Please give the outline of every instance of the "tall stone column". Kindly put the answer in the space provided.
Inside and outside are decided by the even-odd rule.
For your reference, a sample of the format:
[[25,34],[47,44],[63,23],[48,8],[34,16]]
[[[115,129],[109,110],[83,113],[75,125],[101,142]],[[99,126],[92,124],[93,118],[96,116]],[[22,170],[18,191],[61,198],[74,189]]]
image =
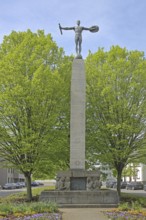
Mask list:
[[50,202],[56,202],[59,207],[114,207],[118,205],[119,201],[117,191],[100,190],[101,185],[100,182],[100,170],[91,171],[85,170],[85,83],[85,74],[84,61],[81,59],[74,59],[72,68],[71,91],[71,106],[70,129],[70,170],[58,172],[56,179],[56,190],[50,191],[51,190],[46,191],[46,190],[41,193],[40,200]]
[[74,59],[72,67],[71,91],[71,105],[70,126],[70,169],[85,169],[85,104],[86,100],[85,99],[86,87],[85,72],[84,61],[81,59]]

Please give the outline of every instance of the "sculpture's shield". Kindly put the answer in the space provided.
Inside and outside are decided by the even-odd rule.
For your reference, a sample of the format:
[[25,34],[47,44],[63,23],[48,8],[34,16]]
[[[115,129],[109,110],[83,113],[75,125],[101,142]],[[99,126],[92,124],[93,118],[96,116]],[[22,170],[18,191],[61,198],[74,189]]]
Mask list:
[[99,27],[97,26],[93,26],[91,27],[90,28],[90,32],[95,33],[93,32],[98,32],[99,31]]

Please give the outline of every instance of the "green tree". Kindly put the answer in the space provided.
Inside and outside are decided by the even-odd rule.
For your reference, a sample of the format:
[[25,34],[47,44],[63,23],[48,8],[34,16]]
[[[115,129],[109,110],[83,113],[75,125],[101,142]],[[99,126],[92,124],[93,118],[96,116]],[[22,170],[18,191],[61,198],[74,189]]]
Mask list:
[[100,48],[95,54],[89,54],[86,60],[87,82],[87,156],[88,160],[99,160],[108,164],[117,170],[117,189],[120,196],[120,186],[123,168],[129,163],[133,161],[139,154],[140,150],[145,148],[146,124],[146,70],[146,61],[143,52],[135,51],[128,51],[124,48],[120,48],[119,46],[114,46],[107,52]]
[[42,172],[51,174],[56,171],[57,167],[62,166],[66,166],[69,155],[69,149],[67,137],[69,133],[69,126],[67,123],[69,115],[69,87],[71,68],[71,57],[67,57],[65,56],[62,48],[58,48],[56,44],[52,39],[50,34],[46,35],[40,30],[34,33],[29,30],[26,32],[17,32],[13,31],[9,36],[5,36],[0,48],[0,132],[0,156],[7,161],[9,165],[15,167],[23,173],[26,179],[27,185],[27,196],[28,200],[32,200],[31,181],[31,177],[33,173]]

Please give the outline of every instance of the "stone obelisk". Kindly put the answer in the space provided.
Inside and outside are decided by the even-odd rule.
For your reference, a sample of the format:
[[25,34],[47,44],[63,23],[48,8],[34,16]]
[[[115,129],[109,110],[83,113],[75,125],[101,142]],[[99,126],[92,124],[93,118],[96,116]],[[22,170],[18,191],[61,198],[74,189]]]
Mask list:
[[85,101],[86,85],[85,74],[84,61],[81,59],[74,59],[72,66],[72,70],[71,89],[71,104],[70,125],[70,169],[85,169]]

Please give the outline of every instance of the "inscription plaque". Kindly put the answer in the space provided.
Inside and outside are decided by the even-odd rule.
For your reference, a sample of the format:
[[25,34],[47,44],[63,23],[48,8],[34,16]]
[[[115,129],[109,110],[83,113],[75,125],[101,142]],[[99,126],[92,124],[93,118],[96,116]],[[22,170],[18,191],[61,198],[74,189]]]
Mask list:
[[86,184],[87,178],[85,177],[71,177],[70,180],[70,190],[86,190]]

